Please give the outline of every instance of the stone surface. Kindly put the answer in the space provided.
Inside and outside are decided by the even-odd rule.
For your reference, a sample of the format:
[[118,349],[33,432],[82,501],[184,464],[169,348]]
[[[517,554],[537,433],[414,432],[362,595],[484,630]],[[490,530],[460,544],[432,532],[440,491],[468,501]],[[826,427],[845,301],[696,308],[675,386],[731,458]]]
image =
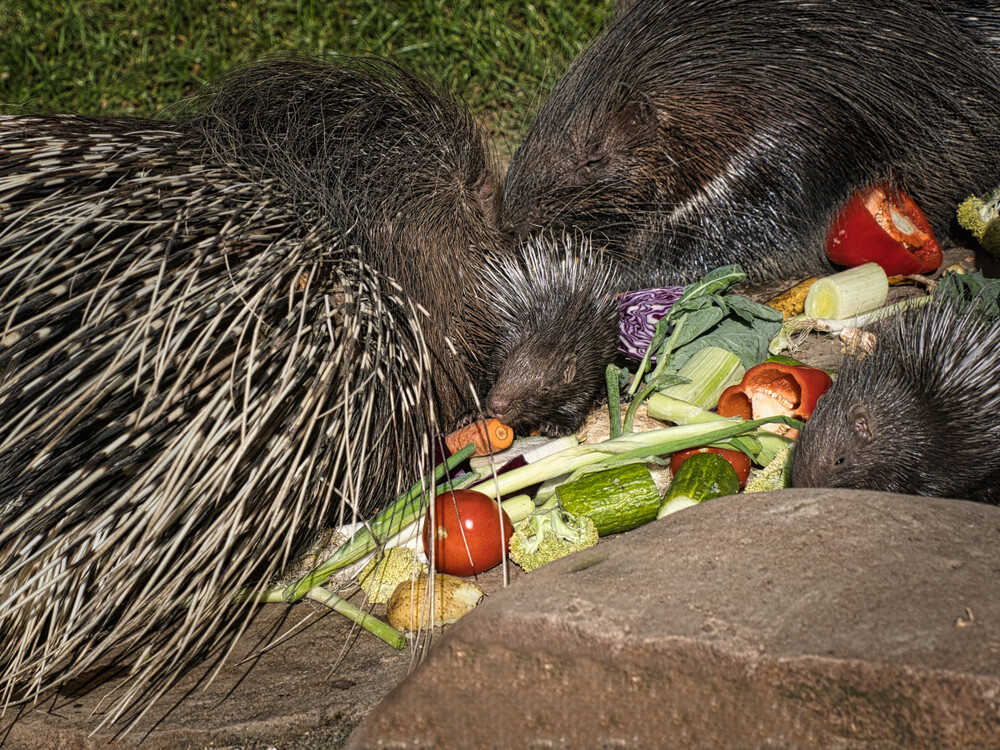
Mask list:
[[[349,621],[336,614],[328,614],[309,602],[293,606],[275,605],[265,607],[211,684],[197,683],[213,665],[208,664],[188,675],[144,716],[132,731],[121,735],[122,725],[97,729],[107,704],[106,697],[120,682],[109,675],[94,675],[90,684],[77,683],[33,707],[3,717],[0,747],[22,749],[141,748],[151,750],[190,748],[335,748],[343,745],[350,731],[377,701],[408,672],[413,653],[395,650],[366,633],[352,633]],[[288,633],[295,633],[271,650],[253,658],[265,644]]]
[[826,490],[786,490],[778,493],[722,498],[686,510],[533,572],[492,598],[446,633],[419,667],[384,699],[352,736],[351,748],[713,748],[717,747],[940,748],[1000,748],[1000,508],[960,501]]

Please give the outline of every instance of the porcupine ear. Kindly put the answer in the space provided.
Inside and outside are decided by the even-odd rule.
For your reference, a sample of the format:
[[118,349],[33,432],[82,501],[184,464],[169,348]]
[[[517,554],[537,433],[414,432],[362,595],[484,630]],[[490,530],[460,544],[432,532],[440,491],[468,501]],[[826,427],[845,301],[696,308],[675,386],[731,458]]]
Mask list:
[[568,353],[563,360],[563,367],[562,378],[563,384],[568,385],[572,383],[576,375],[577,363],[577,357],[575,353]]
[[658,124],[658,116],[657,109],[647,93],[627,89],[623,92],[626,104],[620,116],[624,126],[630,130],[637,130],[641,132],[654,132]]
[[864,406],[857,405],[851,408],[848,414],[851,432],[859,442],[866,444],[872,441],[874,437],[874,430],[869,412]]

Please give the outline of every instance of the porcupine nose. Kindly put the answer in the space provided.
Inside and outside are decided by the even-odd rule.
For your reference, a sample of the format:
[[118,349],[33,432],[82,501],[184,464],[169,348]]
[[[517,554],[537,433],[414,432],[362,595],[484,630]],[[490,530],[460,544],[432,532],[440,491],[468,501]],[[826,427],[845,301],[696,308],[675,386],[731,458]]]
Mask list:
[[496,393],[490,393],[486,402],[486,407],[488,415],[499,420],[508,425],[508,416],[511,412],[512,403],[510,398]]

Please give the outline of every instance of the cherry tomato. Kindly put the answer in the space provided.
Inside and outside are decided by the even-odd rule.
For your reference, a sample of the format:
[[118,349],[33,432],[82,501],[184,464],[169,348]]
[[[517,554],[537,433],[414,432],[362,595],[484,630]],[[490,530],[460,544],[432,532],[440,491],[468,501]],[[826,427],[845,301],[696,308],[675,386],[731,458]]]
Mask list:
[[702,447],[689,449],[672,454],[670,464],[671,473],[675,475],[686,459],[698,453],[715,453],[726,459],[733,467],[738,477],[740,489],[744,487],[750,471],[751,463],[749,457],[741,451],[706,446]]
[[496,501],[482,493],[470,490],[456,490],[438,495],[435,499],[435,531],[433,535],[434,555],[431,551],[430,514],[424,524],[423,535],[424,550],[428,557],[433,559],[436,570],[442,573],[458,576],[471,576],[492,568],[499,564],[507,553],[509,540],[513,532],[513,525],[505,511],[498,509]]

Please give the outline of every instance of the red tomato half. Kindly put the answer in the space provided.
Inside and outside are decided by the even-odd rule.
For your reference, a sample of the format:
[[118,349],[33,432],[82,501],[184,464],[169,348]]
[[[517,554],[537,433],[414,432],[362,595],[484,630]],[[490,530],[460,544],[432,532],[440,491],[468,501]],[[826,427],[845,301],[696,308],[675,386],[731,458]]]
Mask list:
[[505,511],[498,508],[495,500],[480,492],[469,490],[456,490],[438,495],[435,499],[434,519],[435,525],[433,556],[431,551],[430,514],[424,524],[423,535],[424,550],[428,557],[434,560],[434,566],[438,572],[458,576],[471,576],[488,570],[499,564],[507,553],[509,540],[513,532],[513,525]]
[[733,467],[738,477],[740,489],[744,487],[750,471],[751,465],[749,457],[741,451],[711,447],[702,447],[689,449],[672,454],[670,464],[671,473],[675,475],[680,467],[686,459],[698,453],[715,453],[726,459]]

